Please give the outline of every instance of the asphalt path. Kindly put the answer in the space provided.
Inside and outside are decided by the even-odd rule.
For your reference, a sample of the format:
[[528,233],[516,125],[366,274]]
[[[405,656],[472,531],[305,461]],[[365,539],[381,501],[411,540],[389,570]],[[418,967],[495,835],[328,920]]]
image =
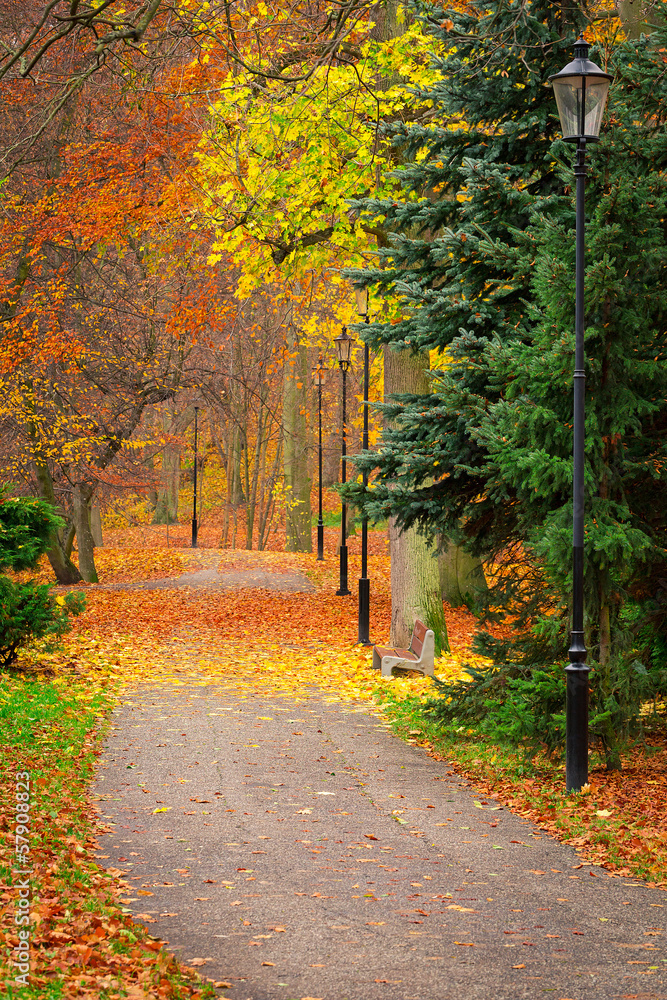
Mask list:
[[667,893],[582,863],[574,850],[557,842],[491,798],[483,798],[450,765],[391,735],[379,716],[363,707],[317,697],[298,703],[264,694],[239,699],[226,688],[193,685],[144,687],[117,708],[94,788],[110,832],[100,839],[99,859],[128,883],[125,906],[185,962],[213,980],[230,984],[219,992],[233,1000],[503,1000],[542,997],[572,1000],[656,1000],[666,998],[664,940]]

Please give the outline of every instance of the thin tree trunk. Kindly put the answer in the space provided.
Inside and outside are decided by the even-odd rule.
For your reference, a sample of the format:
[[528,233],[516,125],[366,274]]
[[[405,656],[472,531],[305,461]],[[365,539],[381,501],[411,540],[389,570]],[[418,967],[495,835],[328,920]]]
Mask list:
[[287,327],[287,347],[293,363],[286,363],[284,371],[283,414],[283,466],[286,504],[286,551],[312,552],[312,520],[310,503],[311,481],[308,475],[308,450],[306,413],[307,403],[306,386],[308,381],[304,370],[307,366],[307,345],[300,344],[293,324],[290,320]]
[[[223,520],[223,527],[221,545],[224,549],[228,546],[232,492],[233,462],[233,444],[231,439],[228,444],[227,452],[226,473],[226,485],[227,487]],[[235,430],[232,427],[232,435]]]
[[74,518],[76,529],[78,554],[79,570],[84,580],[90,583],[98,583],[98,578],[94,557],[94,542],[90,524],[90,502],[93,490],[86,484],[77,483],[73,490],[73,502]]
[[262,489],[262,505],[260,511],[260,519],[258,535],[258,550],[264,550],[266,545],[275,508],[275,502],[274,491],[278,478],[282,455],[282,444],[279,439],[276,449],[276,453],[268,485],[263,478]]
[[261,401],[257,421],[256,441],[253,466],[252,481],[248,483],[248,497],[246,527],[246,549],[252,549],[254,525],[256,508],[260,468],[262,463],[262,456],[265,445],[263,436],[265,415],[263,401]]
[[172,404],[163,412],[163,425],[165,431],[173,440],[162,449],[162,481],[159,491],[153,522],[155,524],[178,523],[178,505],[181,476],[181,445],[178,440],[185,432],[187,428],[194,418],[194,410],[191,406],[181,412],[177,412]]

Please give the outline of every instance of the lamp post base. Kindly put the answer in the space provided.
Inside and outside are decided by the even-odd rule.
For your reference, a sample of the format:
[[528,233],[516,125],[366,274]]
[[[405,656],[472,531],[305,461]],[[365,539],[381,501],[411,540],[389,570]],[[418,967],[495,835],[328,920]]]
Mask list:
[[583,668],[573,665],[565,667],[566,679],[566,792],[579,791],[588,781],[588,715],[589,687],[588,680],[589,668]]
[[358,612],[358,638],[357,643],[367,646],[373,645],[369,637],[370,584],[370,580],[366,577],[361,577],[358,582],[359,597]]
[[317,528],[317,560],[324,560],[324,527],[323,523],[318,523]]
[[193,517],[192,522],[192,539],[191,548],[198,548],[198,526],[197,519]]
[[350,596],[351,592],[348,586],[348,551],[347,546],[341,545],[339,550],[340,564],[340,585],[339,590],[336,591],[336,596]]

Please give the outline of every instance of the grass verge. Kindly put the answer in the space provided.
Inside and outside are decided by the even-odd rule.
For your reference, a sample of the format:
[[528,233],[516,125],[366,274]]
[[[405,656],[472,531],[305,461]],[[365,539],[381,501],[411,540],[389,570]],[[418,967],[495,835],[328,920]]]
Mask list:
[[424,696],[394,697],[391,690],[383,689],[377,694],[384,713],[397,735],[423,746],[434,756],[450,760],[459,773],[470,779],[484,795],[497,797],[516,813],[530,819],[542,829],[576,848],[585,863],[598,864],[623,877],[634,876],[645,879],[655,887],[667,887],[667,828],[662,804],[667,794],[667,739],[663,728],[657,725],[645,733],[644,740],[625,749],[622,771],[610,772],[592,754],[589,786],[580,793],[566,794],[564,786],[564,762],[544,754],[528,755],[520,749],[495,743],[485,734],[470,726],[444,728],[429,717]]
[[[0,674],[0,758],[3,801],[7,804],[0,819],[1,862],[0,867],[0,945],[4,953],[4,993],[15,1000],[59,1000],[72,997],[111,1000],[152,996],[168,1000],[203,999],[217,995],[211,986],[178,965],[147,932],[124,912],[118,898],[123,886],[113,874],[99,867],[92,858],[101,824],[87,796],[94,760],[104,729],[106,715],[114,699],[112,687],[75,677],[24,677]],[[29,972],[18,949],[20,931],[29,930]],[[28,822],[17,822],[17,807],[30,818]],[[16,923],[27,914],[29,921]]]

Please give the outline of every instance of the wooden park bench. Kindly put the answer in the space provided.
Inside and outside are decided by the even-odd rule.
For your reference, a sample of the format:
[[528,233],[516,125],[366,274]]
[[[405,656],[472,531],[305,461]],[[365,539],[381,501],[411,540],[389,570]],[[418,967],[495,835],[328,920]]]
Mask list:
[[421,671],[425,675],[434,676],[435,639],[433,631],[427,628],[423,622],[418,619],[415,623],[409,649],[373,646],[373,667],[380,669],[382,676],[391,676],[394,668],[399,667],[405,669]]

